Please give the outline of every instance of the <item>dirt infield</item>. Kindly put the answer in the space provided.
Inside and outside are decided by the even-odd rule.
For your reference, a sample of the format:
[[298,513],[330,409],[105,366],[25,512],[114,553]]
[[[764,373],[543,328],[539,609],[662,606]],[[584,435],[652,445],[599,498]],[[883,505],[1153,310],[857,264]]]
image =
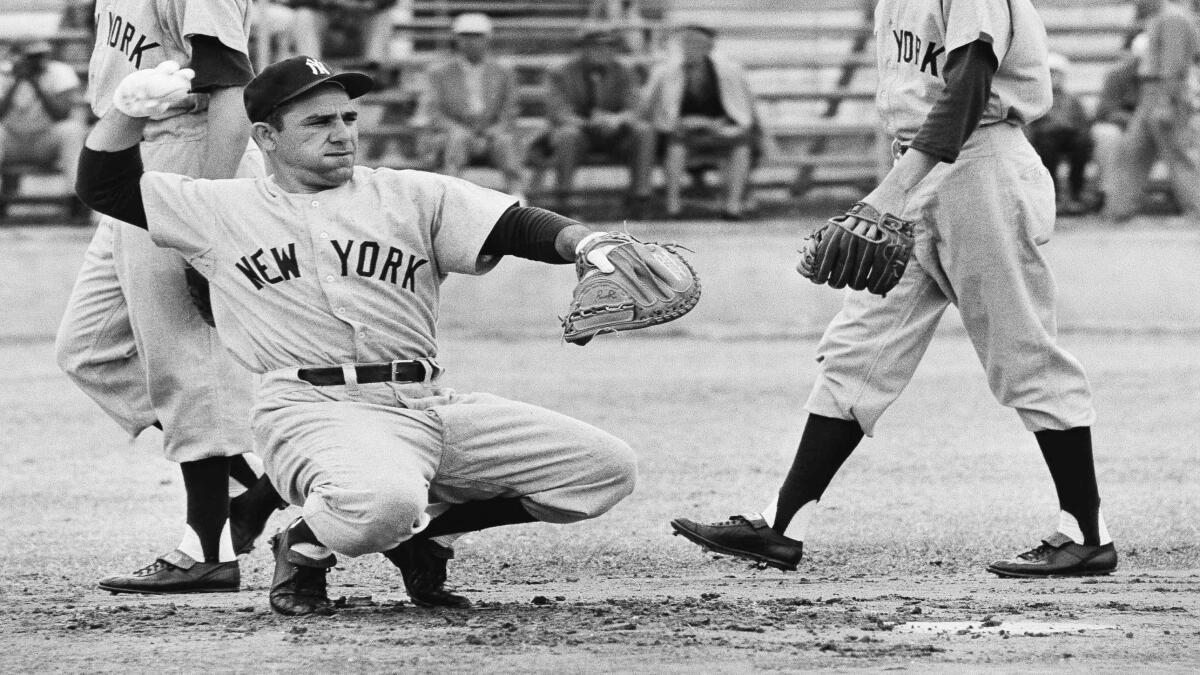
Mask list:
[[[556,344],[552,307],[570,296],[561,270],[506,261],[495,280],[454,280],[448,285],[442,358],[455,387],[490,391],[563,410],[633,441],[640,457],[640,482],[635,494],[601,519],[570,526],[535,524],[479,533],[462,540],[450,570],[452,584],[477,603],[473,610],[431,611],[408,604],[396,573],[379,555],[343,560],[330,577],[332,594],[346,597],[337,616],[295,620],[272,615],[265,599],[273,562],[262,546],[242,560],[242,593],[165,597],[113,596],[95,589],[97,577],[143,565],[175,543],[183,511],[178,469],[157,456],[154,432],[131,442],[56,371],[50,338],[84,240],[61,232],[0,235],[0,292],[9,311],[27,311],[30,319],[0,328],[0,523],[0,671],[144,671],[717,672],[886,669],[925,671],[1179,671],[1200,669],[1200,492],[1196,486],[1200,354],[1191,331],[1137,331],[1093,327],[1062,338],[1088,367],[1098,397],[1097,462],[1108,520],[1122,556],[1122,568],[1110,578],[1025,581],[1000,580],[982,571],[986,562],[1032,546],[1053,525],[1054,494],[1032,439],[1013,414],[993,403],[970,344],[952,330],[936,340],[910,389],[836,479],[815,521],[799,573],[780,573],[713,556],[668,533],[672,516],[716,518],[763,506],[786,469],[803,419],[801,405],[815,367],[807,316],[761,315],[778,302],[761,261],[787,258],[782,231],[719,231],[709,240],[735,245],[736,257],[701,252],[711,283],[706,300],[724,311],[693,316],[695,326],[640,336],[604,337],[583,349]],[[537,305],[548,287],[562,291],[537,324],[495,302],[491,282]],[[722,294],[765,297],[758,306]],[[1064,279],[1064,294],[1091,293]],[[827,307],[807,306],[815,323]]]

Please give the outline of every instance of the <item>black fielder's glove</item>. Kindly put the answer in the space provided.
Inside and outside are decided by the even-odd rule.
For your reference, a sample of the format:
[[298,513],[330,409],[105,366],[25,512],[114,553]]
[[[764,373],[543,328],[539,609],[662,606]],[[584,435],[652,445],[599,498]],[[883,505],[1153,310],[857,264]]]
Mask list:
[[834,288],[850,287],[855,290],[865,290],[883,297],[897,285],[904,273],[914,245],[914,223],[888,214],[880,214],[872,207],[860,201],[842,215],[832,218],[802,241],[797,272],[817,284],[827,284]]
[[578,281],[568,314],[563,320],[563,340],[585,346],[596,334],[637,329],[672,321],[691,311],[699,301],[701,291],[700,282],[688,261],[677,252],[678,245],[641,242],[629,235],[618,232],[596,232],[586,238],[578,245],[576,267]]
[[190,265],[186,265],[184,270],[189,294],[193,304],[203,321],[208,325],[215,328],[215,324],[211,304],[209,284],[208,280]]

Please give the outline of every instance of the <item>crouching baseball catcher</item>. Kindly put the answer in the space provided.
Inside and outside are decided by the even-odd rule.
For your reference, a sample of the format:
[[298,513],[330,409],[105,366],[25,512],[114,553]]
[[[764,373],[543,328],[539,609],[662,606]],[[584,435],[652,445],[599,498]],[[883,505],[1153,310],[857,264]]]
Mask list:
[[[143,172],[137,146],[145,119],[128,114],[155,108],[155,91],[171,91],[170,82],[149,82],[131,97],[140,107],[106,114],[93,129],[82,154],[78,193],[94,209],[147,230],[156,245],[176,250],[210,282],[212,308],[221,339],[239,364],[260,375],[251,422],[268,475],[288,502],[301,506],[304,514],[272,539],[276,565],[269,601],[276,613],[295,615],[332,613],[325,580],[338,555],[381,553],[398,567],[414,604],[464,607],[470,601],[445,589],[450,543],[459,534],[496,526],[534,521],[569,523],[602,515],[632,491],[636,473],[634,453],[625,442],[595,427],[550,410],[484,393],[462,393],[448,387],[437,359],[436,321],[441,284],[450,273],[484,275],[508,254],[548,263],[573,263],[591,231],[580,223],[538,208],[520,207],[513,197],[439,174],[355,166],[357,139],[355,99],[370,90],[373,80],[360,73],[333,74],[321,61],[300,55],[268,66],[245,87],[245,103],[254,138],[276,173],[262,179],[198,180],[171,173]],[[612,253],[587,249],[590,263],[619,267]]]

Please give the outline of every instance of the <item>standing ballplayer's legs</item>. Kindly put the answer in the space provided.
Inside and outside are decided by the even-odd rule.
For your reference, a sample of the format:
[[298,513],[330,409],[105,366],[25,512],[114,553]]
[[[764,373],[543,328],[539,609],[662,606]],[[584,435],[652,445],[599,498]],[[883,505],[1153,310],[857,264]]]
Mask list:
[[[151,422],[163,429],[165,458],[179,462],[187,495],[187,524],[178,548],[132,574],[112,576],[101,580],[101,587],[114,592],[172,593],[238,590],[239,583],[237,554],[248,551],[279,502],[268,480],[251,481],[249,493],[239,498],[236,522],[231,522],[229,491],[231,460],[244,470],[241,454],[253,449],[249,421],[251,375],[233,362],[213,329],[203,322],[191,301],[180,255],[155,246],[145,231],[127,227],[113,227],[111,264],[123,295],[105,300],[127,306],[125,315],[133,341],[133,354],[141,370],[140,395],[152,412]],[[143,143],[142,154],[148,163],[166,170],[178,170],[199,161],[195,155],[203,149],[202,138],[192,142]],[[96,381],[102,395],[107,382]]]
[[724,522],[707,524],[684,518],[671,521],[675,532],[706,548],[786,570],[795,570],[802,556],[807,527],[818,502],[834,476],[865,434],[870,435],[877,421],[908,384],[930,342],[939,321],[949,302],[936,280],[916,261],[912,261],[900,283],[883,298],[863,292],[846,292],[843,308],[827,329],[818,348],[819,373],[805,408],[810,412],[794,461],[776,497],[762,512],[737,515]]
[[137,352],[126,304],[113,259],[113,230],[119,225],[106,215],[101,220],[85,254],[84,263],[77,277],[56,337],[55,351],[58,364],[65,374],[132,437],[158,421],[147,391],[145,369]]
[[1010,561],[995,562],[988,570],[1006,576],[1034,576],[1108,573],[1116,568],[1116,554],[1099,511],[1100,502],[1092,457],[1090,427],[1094,420],[1090,387],[1078,361],[1058,345],[1055,306],[1056,288],[1052,273],[1039,248],[1050,237],[1054,221],[1054,186],[1038,157],[1016,129],[997,124],[997,129],[980,130],[976,147],[1001,150],[958,160],[962,166],[947,180],[935,214],[942,235],[939,247],[942,259],[955,261],[945,272],[956,294],[963,322],[987,374],[989,385],[998,401],[1017,410],[1027,428],[1034,433],[1055,484],[1061,508],[1059,531],[1034,549]]

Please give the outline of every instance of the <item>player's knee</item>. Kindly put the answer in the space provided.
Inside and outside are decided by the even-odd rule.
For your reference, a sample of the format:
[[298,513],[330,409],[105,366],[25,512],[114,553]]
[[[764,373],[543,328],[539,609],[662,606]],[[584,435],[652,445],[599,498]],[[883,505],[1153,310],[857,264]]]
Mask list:
[[595,497],[584,510],[583,518],[591,518],[603,514],[633,492],[637,477],[637,461],[635,453],[628,444],[614,437],[606,435],[606,439],[595,447],[592,452],[594,463],[590,472],[588,489]]
[[85,367],[87,362],[84,357],[84,353],[73,339],[70,330],[65,330],[65,326],[58,331],[55,339],[54,350],[56,362],[61,371],[74,381],[77,381]]
[[[332,523],[324,532],[317,532],[323,543],[339,553],[352,557],[391,549],[409,537],[419,522],[427,504],[427,489],[382,480],[348,487],[335,487],[322,489],[325,514]],[[321,519],[317,518],[312,521],[315,530]]]

